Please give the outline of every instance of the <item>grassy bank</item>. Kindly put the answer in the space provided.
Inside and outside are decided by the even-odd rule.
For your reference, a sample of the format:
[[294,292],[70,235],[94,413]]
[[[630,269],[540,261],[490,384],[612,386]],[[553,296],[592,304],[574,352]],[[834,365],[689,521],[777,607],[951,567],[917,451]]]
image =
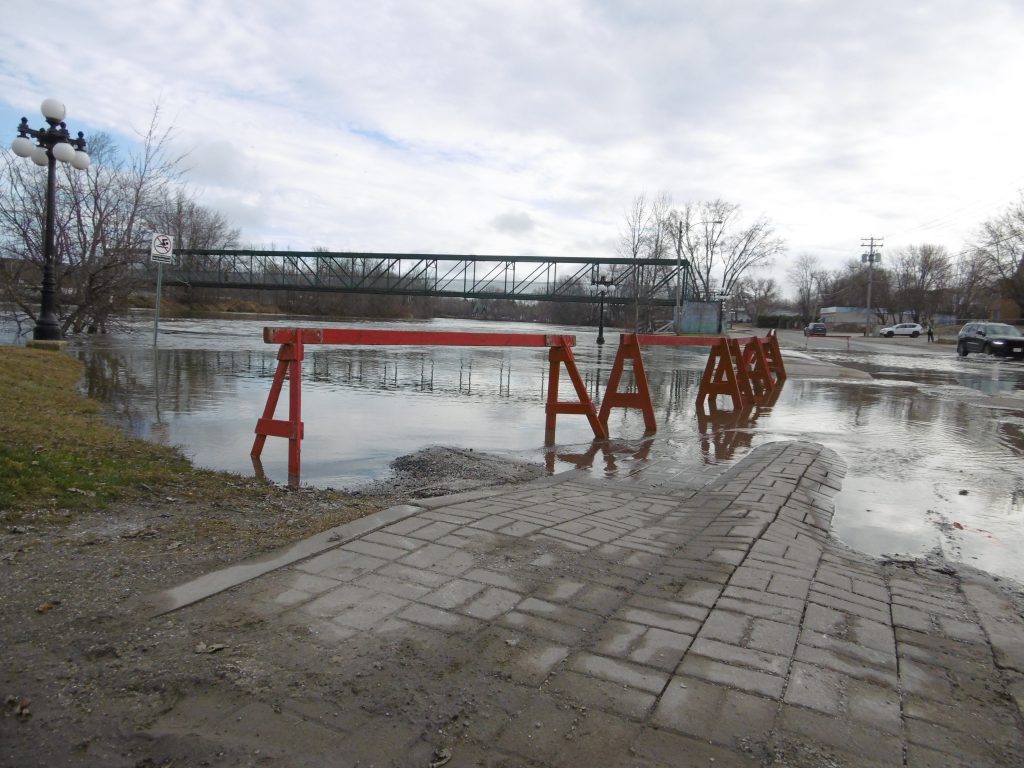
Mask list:
[[0,425],[0,507],[7,517],[20,510],[92,508],[157,485],[167,484],[191,469],[189,462],[174,450],[131,439],[104,423],[97,403],[81,396],[77,390],[82,365],[64,354],[16,347],[0,347]]
[[[62,523],[115,504],[170,504],[177,509],[193,509],[196,524],[213,525],[231,509],[236,513],[229,527],[254,526],[266,531],[280,526],[284,517],[290,525],[273,542],[320,529],[378,508],[369,500],[353,500],[340,493],[327,490],[297,495],[279,487],[237,475],[196,469],[178,450],[129,437],[104,421],[99,404],[79,394],[82,364],[64,354],[16,347],[0,347],[0,521],[10,524],[28,520],[35,524]],[[293,508],[288,515],[282,515],[282,505]]]

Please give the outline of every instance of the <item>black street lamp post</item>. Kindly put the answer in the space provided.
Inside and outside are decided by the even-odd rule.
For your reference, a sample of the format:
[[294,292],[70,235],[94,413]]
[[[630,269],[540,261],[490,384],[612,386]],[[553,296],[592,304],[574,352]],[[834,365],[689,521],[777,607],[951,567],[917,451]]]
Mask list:
[[27,118],[23,117],[18,127],[18,136],[11,143],[12,150],[18,157],[29,158],[37,165],[47,167],[47,182],[45,206],[43,252],[43,271],[40,312],[33,331],[33,339],[37,341],[61,341],[62,335],[57,314],[57,295],[55,269],[55,206],[56,166],[58,161],[70,164],[79,171],[88,168],[91,159],[85,151],[86,143],[82,132],[78,132],[77,138],[72,138],[63,120],[66,113],[64,105],[55,99],[47,99],[42,102],[41,111],[49,126],[37,130],[29,127]]
[[608,288],[615,284],[602,275],[597,279],[592,281],[592,285],[599,285],[603,289],[598,291],[599,301],[599,330],[596,342],[599,346],[605,344],[604,333],[604,300]]

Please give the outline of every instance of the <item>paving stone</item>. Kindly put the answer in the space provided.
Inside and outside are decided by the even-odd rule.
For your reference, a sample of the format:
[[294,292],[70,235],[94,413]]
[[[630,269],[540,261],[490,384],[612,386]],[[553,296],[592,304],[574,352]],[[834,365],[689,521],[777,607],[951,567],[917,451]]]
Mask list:
[[794,625],[754,617],[751,622],[749,636],[746,643],[746,647],[786,657],[791,657],[795,650],[799,629]]
[[642,624],[663,629],[685,635],[695,635],[700,627],[700,622],[690,619],[685,619],[672,615],[626,606],[615,614],[615,618],[632,623]]
[[896,768],[903,765],[903,745],[900,739],[854,723],[843,717],[832,717],[803,708],[783,704],[776,726],[781,732],[790,731],[816,743],[834,747],[854,755],[862,756],[879,764]]
[[535,614],[563,624],[568,624],[584,628],[594,626],[600,618],[592,614],[563,605],[542,600],[535,597],[529,597],[517,604],[517,610],[521,612]]
[[792,624],[799,625],[802,617],[802,611],[793,609],[769,605],[764,605],[759,602],[746,599],[737,599],[723,595],[719,600],[716,607],[720,609],[748,615]]
[[450,577],[439,573],[396,563],[391,563],[380,569],[379,573],[386,576],[426,587],[430,589],[436,588],[449,581]]
[[340,549],[334,549],[310,559],[299,563],[295,566],[298,570],[342,581],[352,580],[365,573],[376,569],[385,564],[386,560]]
[[461,573],[462,578],[473,581],[492,586],[500,587],[508,590],[525,592],[529,590],[524,579],[514,578],[506,573],[480,568],[474,568]]
[[477,628],[477,624],[472,619],[447,611],[420,604],[412,604],[396,616],[402,620],[439,629],[443,631],[456,633],[470,631]]
[[331,620],[343,626],[363,630],[367,630],[408,605],[410,601],[387,594],[377,593],[353,606],[337,613]]
[[672,615],[696,621],[704,621],[708,614],[708,608],[702,605],[692,605],[678,598],[671,600],[643,595],[636,595],[628,600],[628,606],[652,611],[662,614]]
[[906,746],[906,768],[980,768],[976,757],[944,753],[921,745],[911,743]]
[[461,612],[476,618],[486,620],[492,620],[510,611],[524,598],[522,594],[498,588],[488,588],[477,597],[462,608]]
[[810,588],[810,581],[780,574],[774,574],[770,582],[767,587],[767,592],[795,598],[801,600],[805,599]]
[[729,664],[739,665],[781,676],[785,675],[789,665],[789,658],[775,655],[707,638],[698,638],[693,644],[690,650],[694,653]]
[[803,625],[805,629],[801,636],[802,642],[823,647],[831,647],[833,641],[853,643],[891,655],[895,654],[895,635],[892,627],[886,624],[819,605],[809,604],[806,609]]
[[454,608],[466,602],[485,589],[485,585],[476,582],[459,579],[454,580],[420,598],[420,602],[440,608],[449,609]]
[[580,653],[569,660],[569,666],[572,670],[611,682],[629,686],[653,694],[660,694],[669,676],[665,673],[615,659],[588,653]]
[[1004,739],[994,743],[986,740],[982,734],[955,731],[913,718],[906,718],[905,723],[907,741],[912,744],[916,744],[951,755],[968,757],[972,759],[974,765],[1012,765],[1012,760],[1019,761],[1023,753],[1019,737],[1008,744]]
[[773,700],[711,684],[688,676],[678,676],[671,679],[650,720],[656,726],[689,735],[727,747],[735,748],[751,742],[766,743],[772,728],[778,703]]
[[416,530],[430,524],[431,520],[422,516],[416,515],[392,524],[374,533],[384,533],[403,537],[412,531]]
[[500,676],[534,689],[541,685],[552,671],[564,660],[570,651],[568,647],[529,637],[499,626],[489,626],[474,638],[474,654],[489,676]]
[[502,515],[491,515],[470,523],[470,527],[491,531],[497,531],[512,525],[516,522],[512,519]]
[[717,683],[775,699],[781,698],[785,682],[783,678],[766,672],[723,663],[717,660],[697,655],[691,651],[687,653],[679,669],[679,673],[702,679],[713,683]]
[[941,701],[919,697],[908,693],[903,696],[903,710],[905,715],[947,730],[972,734],[989,743],[1005,742],[1014,743],[1021,737],[1017,729],[1017,714],[1011,704],[988,701],[964,699]]
[[847,593],[843,596],[838,591],[824,585],[813,585],[807,598],[811,603],[882,623],[889,623],[893,618],[888,605],[869,600],[869,599]]
[[535,593],[536,597],[545,600],[561,603],[567,602],[576,596],[586,585],[582,582],[563,579],[559,579],[545,585]]
[[895,688],[897,683],[895,660],[886,659],[884,663],[878,663],[870,650],[850,645],[838,650],[834,642],[832,648],[820,648],[798,642],[795,656],[795,660],[818,665],[859,678]]
[[656,628],[647,628],[628,654],[628,658],[635,662],[667,671],[671,671],[675,669],[693,641],[693,637],[689,635],[683,635]]
[[612,588],[602,585],[590,584],[574,596],[572,603],[577,608],[601,616],[607,616],[615,612],[627,598],[628,593],[622,590]]
[[409,554],[410,549],[381,544],[369,541],[365,539],[358,539],[343,546],[340,550],[367,555],[387,561],[392,561]]
[[362,601],[370,599],[375,593],[371,590],[353,585],[342,585],[324,594],[312,601],[302,606],[300,610],[305,614],[319,617],[332,618],[340,612],[353,607]]
[[565,624],[517,611],[510,611],[500,616],[498,620],[501,624],[510,628],[522,631],[534,636],[550,640],[556,643],[575,646],[585,632],[579,627]]
[[926,662],[933,658],[942,663],[955,663],[954,659],[965,659],[986,663],[991,657],[991,650],[987,645],[964,643],[952,640],[933,634],[918,632],[896,627],[895,637],[901,658],[907,656]]
[[785,703],[807,707],[829,715],[840,715],[843,711],[842,702],[840,697],[841,683],[844,678],[839,672],[809,664],[794,661],[784,697]]
[[592,709],[597,709],[617,714],[635,720],[643,720],[656,703],[657,696],[638,689],[564,669],[559,669],[545,683],[546,690],[564,699]]

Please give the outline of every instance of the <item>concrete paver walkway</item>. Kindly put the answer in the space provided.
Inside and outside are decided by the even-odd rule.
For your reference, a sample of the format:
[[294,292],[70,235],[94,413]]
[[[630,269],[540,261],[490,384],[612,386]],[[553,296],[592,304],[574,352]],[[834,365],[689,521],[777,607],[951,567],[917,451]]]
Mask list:
[[[334,532],[281,561],[291,563],[161,619],[212,623],[211,636],[240,627],[224,690],[196,692],[152,725],[153,738],[188,736],[218,764],[433,766],[1007,766],[1024,764],[1024,622],[991,581],[924,564],[884,563],[849,551],[828,537],[832,506],[845,470],[837,456],[817,444],[786,442],[764,445],[721,476],[688,477],[664,463],[616,481],[570,473],[528,485],[425,501]],[[171,608],[224,585],[215,577],[158,597],[157,604]],[[284,671],[292,683],[285,691],[261,684]]]

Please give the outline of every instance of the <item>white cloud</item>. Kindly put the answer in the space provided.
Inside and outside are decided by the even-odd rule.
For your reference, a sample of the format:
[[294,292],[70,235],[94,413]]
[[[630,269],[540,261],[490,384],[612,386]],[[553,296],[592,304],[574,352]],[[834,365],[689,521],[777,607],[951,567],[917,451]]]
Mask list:
[[130,0],[99,2],[48,2],[46,34],[40,34],[36,11],[18,6],[0,31],[0,112],[32,115],[40,99],[53,94],[69,102],[69,123],[126,136],[147,122],[155,102],[177,129],[175,147],[189,150],[189,181],[243,229],[243,242],[359,250],[612,255],[624,208],[636,193],[667,190],[676,202],[722,197],[774,221],[794,253],[815,253],[834,268],[858,254],[862,235],[886,236],[886,250],[928,239],[957,251],[974,225],[1013,199],[1024,178],[1016,159],[1024,113],[1017,80],[1024,67],[1024,17],[1014,2],[939,0],[900,3],[785,0],[715,3],[643,0],[408,3],[302,0],[284,5],[263,0],[166,0],[157,5]]

